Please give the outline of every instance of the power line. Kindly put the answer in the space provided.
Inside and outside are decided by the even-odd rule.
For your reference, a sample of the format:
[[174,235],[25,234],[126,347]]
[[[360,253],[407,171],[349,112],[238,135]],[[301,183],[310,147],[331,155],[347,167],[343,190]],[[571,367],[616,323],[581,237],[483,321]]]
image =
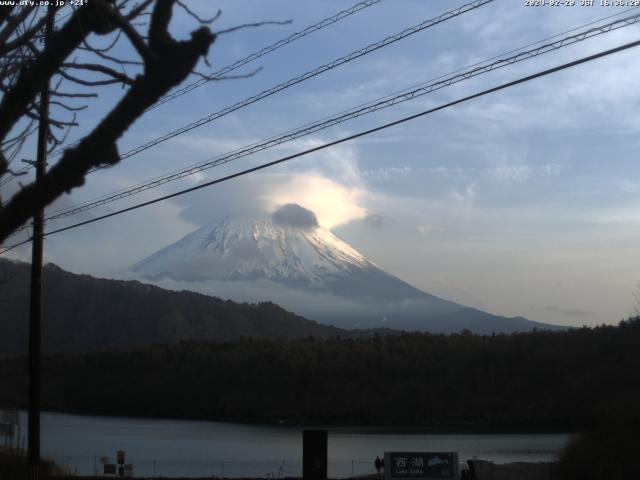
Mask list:
[[[240,158],[346,121],[417,97],[435,90],[514,63],[584,40],[591,37],[636,23],[640,20],[640,14],[596,27],[516,55],[498,60],[489,65],[482,65],[488,61],[475,63],[470,70],[460,69],[454,72],[464,72],[459,75],[444,75],[436,78],[445,80],[431,84],[423,83],[413,90],[404,89],[395,96],[391,95],[330,117],[325,118],[319,122],[308,124],[298,129],[243,148],[222,156],[158,178],[99,198],[71,209],[59,210],[49,215],[45,220],[56,220],[115,201],[190,175]],[[29,227],[25,225],[17,230],[14,235],[19,233]],[[558,34],[548,38],[555,38],[563,34]],[[508,52],[516,52],[525,47]],[[579,27],[568,31],[576,31]],[[533,44],[544,42],[546,39]]]
[[[521,84],[582,64],[639,46],[640,40],[638,40],[591,55],[514,80],[421,112],[330,142],[263,164],[191,187],[113,212],[74,224],[47,232],[44,236],[49,236],[103,220],[115,216],[198,190],[283,163],[309,154],[386,129],[480,97]],[[29,242],[31,238],[8,247],[0,253],[0,255]]]
[[[519,52],[530,47],[544,43],[559,37],[586,27],[602,22],[611,18],[618,17],[631,11],[640,9],[640,6],[630,8],[621,12],[615,13],[587,23],[542,39],[502,53],[467,66],[462,67],[446,74],[435,77],[395,92],[381,98],[367,102],[360,106],[365,106],[394,96],[428,84],[429,83],[464,71],[481,65],[504,56]],[[609,31],[627,26],[637,22],[637,20],[627,23],[628,20],[637,17],[631,16],[624,19],[606,25],[602,25],[596,29],[606,28],[612,25],[618,24],[620,22],[626,23],[618,27],[609,29]],[[346,110],[340,113],[345,113],[350,110]]]
[[71,208],[49,214],[47,220],[56,220],[107,204],[191,175],[241,158],[347,121],[430,93],[485,73],[523,61],[626,26],[640,22],[640,13],[599,27],[593,28],[523,52],[489,63],[482,64],[454,75],[442,76],[440,80],[409,90],[405,90],[394,96],[389,96],[377,101],[335,115],[258,143],[253,144],[195,165],[105,196]]
[[[370,0],[356,4],[349,9],[339,12],[333,16],[326,18],[315,24],[307,27],[303,30],[249,55],[219,70],[213,74],[211,79],[216,76],[221,76],[277,49],[322,28],[338,21],[382,0]],[[633,7],[626,10],[599,19],[521,47],[490,58],[484,61],[489,61],[499,57],[540,43],[605,20],[622,15],[640,7]],[[209,81],[204,78],[197,81],[161,98],[159,102],[146,110],[151,110],[158,106],[182,95]],[[33,167],[29,165],[17,171],[14,176],[6,176],[0,180],[0,187],[21,175],[25,174]],[[50,152],[50,156],[58,155],[68,148],[79,143],[82,139],[74,141],[70,144]],[[450,73],[457,73],[463,69],[460,69]],[[480,64],[480,62],[470,66],[472,67]]]
[[157,107],[189,92],[210,81],[223,76],[245,65],[282,47],[341,20],[363,9],[380,2],[382,0],[366,0],[321,21],[307,27],[299,32],[295,33],[241,59],[215,72],[208,78],[199,80],[183,87],[163,97],[155,104],[147,109],[147,111],[157,108]]
[[[299,32],[294,33],[267,46],[214,72],[205,79],[200,79],[175,91],[160,98],[157,103],[146,109],[146,111],[152,110],[159,106],[183,95],[209,82],[220,78],[227,74],[276,50],[315,32],[340,21],[366,8],[378,3],[383,0],[366,0],[358,3],[347,9],[341,11],[314,24],[308,26]],[[0,181],[0,186],[4,185],[16,177],[26,173],[33,167],[27,166],[16,172],[16,176],[9,176]],[[55,156],[72,146],[80,143],[81,139],[53,151],[49,153],[49,156]],[[62,20],[73,14],[73,10],[63,17],[58,20]]]
[[[120,155],[121,160],[131,157],[165,141],[185,133],[222,117],[316,76],[394,43],[409,36],[478,8],[495,0],[476,0],[411,27],[407,28],[398,33],[385,38],[314,69],[297,76],[225,108],[157,138],[147,143],[134,148]],[[96,167],[87,172],[90,174],[107,167]],[[17,174],[28,171],[30,167],[26,167]],[[0,186],[11,180],[5,178],[4,183],[0,180]],[[67,146],[52,153],[55,154],[69,147]]]
[[[75,207],[54,211],[45,220],[56,220],[142,192],[205,170],[283,143],[346,121],[420,96],[430,92],[493,70],[552,51],[592,37],[637,23],[640,19],[640,14],[631,16],[598,26],[518,54],[503,59],[498,55],[431,80],[443,80],[433,83],[423,82],[411,90],[406,89],[371,102],[303,126],[285,133],[208,160],[168,174],[95,199]],[[621,15],[615,14],[597,20],[502,54],[506,55],[560,36],[564,34]],[[29,226],[25,225],[17,230],[13,235],[20,233]],[[490,64],[488,62],[497,58],[498,60]],[[637,9],[633,8],[621,13]]]
[[[120,156],[121,160],[128,158],[163,142],[192,130],[222,117],[300,83],[387,46],[414,34],[478,8],[495,0],[476,0],[471,2],[414,26],[406,28],[400,32],[380,40],[316,68],[245,99],[221,110],[212,113],[178,129],[161,136],[147,143],[129,150]],[[91,173],[104,167],[96,167],[88,173]]]

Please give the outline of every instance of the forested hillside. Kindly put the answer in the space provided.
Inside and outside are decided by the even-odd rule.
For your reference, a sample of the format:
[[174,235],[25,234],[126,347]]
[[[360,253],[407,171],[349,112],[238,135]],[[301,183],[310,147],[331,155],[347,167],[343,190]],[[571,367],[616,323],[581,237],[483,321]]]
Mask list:
[[[364,339],[311,339],[291,341],[248,339],[230,343],[187,343],[125,351],[49,355],[44,362],[43,400],[45,409],[83,413],[265,422],[434,426],[488,429],[581,429],[614,414],[638,417],[640,401],[640,318],[612,326],[556,332],[542,331],[509,335],[479,336],[466,333],[447,336],[415,333]],[[18,358],[6,358],[0,362],[0,405],[26,402],[26,361]]]
[[[243,336],[296,339],[308,336],[327,337],[346,333],[341,330],[304,319],[272,303],[241,304],[187,291],[176,292],[137,282],[100,279],[85,275],[76,275],[49,264],[43,269],[43,348],[45,352],[79,352],[102,348],[122,348],[147,345],[176,343],[182,340],[223,341],[238,339]],[[27,352],[29,292],[29,265],[0,259],[0,354]]]

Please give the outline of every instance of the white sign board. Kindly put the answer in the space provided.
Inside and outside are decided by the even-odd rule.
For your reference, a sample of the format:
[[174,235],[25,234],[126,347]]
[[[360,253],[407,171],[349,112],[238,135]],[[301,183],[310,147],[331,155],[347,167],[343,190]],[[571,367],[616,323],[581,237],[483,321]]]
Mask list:
[[421,480],[442,479],[459,480],[459,471],[458,456],[457,452],[385,452],[384,460],[385,480]]

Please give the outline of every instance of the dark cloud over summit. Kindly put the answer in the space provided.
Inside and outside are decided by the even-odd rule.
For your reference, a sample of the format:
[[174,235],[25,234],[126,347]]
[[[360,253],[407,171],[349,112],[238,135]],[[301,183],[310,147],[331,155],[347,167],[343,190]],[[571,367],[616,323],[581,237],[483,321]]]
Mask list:
[[310,210],[303,207],[295,203],[290,203],[282,206],[272,214],[272,218],[275,223],[282,226],[288,226],[300,228],[310,228],[318,226],[317,216]]

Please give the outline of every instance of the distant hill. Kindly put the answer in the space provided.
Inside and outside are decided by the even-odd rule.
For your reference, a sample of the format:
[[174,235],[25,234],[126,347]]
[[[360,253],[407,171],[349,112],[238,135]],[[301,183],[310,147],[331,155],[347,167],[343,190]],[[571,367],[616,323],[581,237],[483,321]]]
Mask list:
[[[340,335],[349,335],[346,331],[307,320],[268,302],[257,304],[238,303],[187,291],[172,291],[134,281],[108,280],[70,273],[52,264],[46,264],[43,270],[43,351],[48,352],[79,352],[97,349],[124,348],[155,344],[173,344],[184,340],[225,341],[248,337],[279,339],[295,339],[309,337],[323,338]],[[27,352],[30,265],[0,258],[0,353],[10,354]]]

